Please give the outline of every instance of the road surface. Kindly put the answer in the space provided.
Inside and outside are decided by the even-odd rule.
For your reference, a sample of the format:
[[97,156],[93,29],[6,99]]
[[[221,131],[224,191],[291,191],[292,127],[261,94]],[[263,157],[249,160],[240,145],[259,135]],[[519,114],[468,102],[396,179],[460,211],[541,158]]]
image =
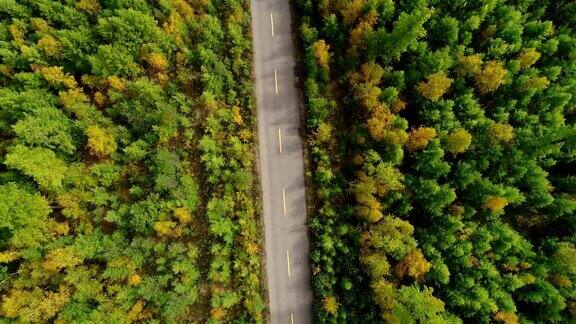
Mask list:
[[294,50],[291,33],[290,5],[288,0],[251,0],[255,79],[259,131],[261,184],[263,195],[263,204],[267,277],[268,279],[270,323],[312,323],[312,294],[310,285],[309,248],[306,223],[305,185],[303,167],[302,144],[299,131],[300,123],[300,114],[297,104],[297,97],[294,70]]

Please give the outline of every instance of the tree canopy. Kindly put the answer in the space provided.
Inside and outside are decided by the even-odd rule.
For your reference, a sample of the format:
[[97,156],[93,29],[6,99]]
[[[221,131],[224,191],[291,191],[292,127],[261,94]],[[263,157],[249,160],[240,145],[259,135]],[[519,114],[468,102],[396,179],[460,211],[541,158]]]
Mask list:
[[0,3],[0,315],[1,321],[114,323],[147,322],[263,322],[265,307],[261,282],[260,236],[253,171],[253,109],[248,2],[101,0],[58,1],[48,0],[8,0]]
[[[386,0],[366,1],[298,0],[297,4],[304,55],[306,118],[314,192],[310,225],[312,236],[311,260],[316,322],[457,323],[516,323],[573,322],[576,317],[576,293],[571,263],[576,235],[575,161],[573,136],[576,100],[576,37],[574,19],[576,5],[571,1],[390,1]],[[325,125],[332,125],[331,141],[324,141]],[[320,49],[329,49],[329,60],[319,58],[326,57]]]

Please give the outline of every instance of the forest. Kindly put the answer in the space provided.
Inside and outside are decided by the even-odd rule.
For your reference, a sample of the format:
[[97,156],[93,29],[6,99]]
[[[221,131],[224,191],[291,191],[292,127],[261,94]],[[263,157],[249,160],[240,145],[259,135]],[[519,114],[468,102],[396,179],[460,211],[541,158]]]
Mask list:
[[[315,323],[572,323],[576,319],[576,2],[565,0],[294,0],[294,27],[302,61],[298,69],[301,79],[308,164],[310,255]],[[163,323],[253,323],[267,320],[256,149],[256,122],[252,75],[251,17],[249,0],[0,0],[0,322]]]
[[314,188],[313,209],[309,222],[312,244],[310,254],[315,321],[319,323],[569,323],[576,320],[576,2],[556,0],[295,0],[302,61],[302,78],[311,169],[309,175]]
[[187,1],[183,0],[1,0],[0,5],[0,322],[116,323],[145,322],[165,323],[208,322],[263,322],[265,307],[263,291],[259,207],[255,176],[254,139],[254,102],[251,77],[251,50],[249,1],[228,0]]

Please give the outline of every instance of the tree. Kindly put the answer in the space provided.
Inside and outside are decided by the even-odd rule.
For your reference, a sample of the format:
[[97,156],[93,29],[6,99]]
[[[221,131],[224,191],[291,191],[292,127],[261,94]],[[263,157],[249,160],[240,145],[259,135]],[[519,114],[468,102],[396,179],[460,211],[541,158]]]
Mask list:
[[141,73],[142,69],[134,61],[132,56],[124,47],[117,45],[100,45],[96,54],[89,57],[89,61],[92,67],[92,73],[100,77],[116,76],[125,77],[133,77]]
[[[0,133],[0,233],[0,279],[1,285],[0,316],[8,322],[115,322],[152,321],[183,322],[209,319],[210,313],[197,307],[200,286],[212,287],[210,304],[222,311],[220,321],[262,322],[265,303],[262,299],[260,245],[257,209],[253,201],[253,118],[247,118],[254,106],[250,73],[250,22],[245,7],[234,3],[193,3],[182,0],[153,2],[139,1],[61,1],[43,0],[28,2],[10,0],[2,4],[0,28]],[[202,278],[198,265],[198,257],[204,256],[211,269],[208,278]],[[329,114],[333,102],[322,108]]]
[[77,83],[73,76],[63,72],[63,67],[59,66],[51,67],[33,66],[34,70],[41,74],[46,81],[50,84],[56,87],[65,86],[68,88],[73,88],[77,87]]
[[44,233],[49,215],[51,212],[48,201],[37,193],[32,193],[14,183],[10,183],[0,186],[0,228],[7,229],[11,232],[11,238],[3,237],[10,247],[19,248],[35,247],[42,243],[45,239]]
[[406,148],[410,151],[412,151],[425,148],[430,140],[436,136],[436,132],[433,128],[425,127],[420,127],[413,130],[409,133],[408,140],[406,144]]
[[531,91],[543,90],[547,88],[549,86],[550,82],[546,77],[533,77],[523,82],[521,89],[525,91],[528,91],[533,90]]
[[340,9],[340,13],[342,16],[343,20],[346,25],[350,25],[354,22],[356,21],[360,14],[363,6],[363,2],[360,0],[350,0]]
[[455,154],[465,152],[471,144],[472,140],[472,136],[469,132],[464,129],[460,128],[455,131],[447,136],[445,145],[447,150],[448,151]]
[[176,223],[171,221],[159,221],[154,224],[154,229],[155,229],[159,236],[170,236],[174,235],[174,231],[176,227]]
[[57,292],[46,291],[36,288],[30,291],[13,289],[4,297],[1,306],[1,313],[8,318],[18,318],[27,322],[35,322],[54,317],[67,301],[69,300],[71,293],[68,287],[61,285]]
[[111,133],[97,126],[89,126],[86,130],[87,137],[88,135],[87,148],[89,149],[90,153],[100,158],[104,158],[110,156],[115,152],[117,147],[113,136]]
[[398,60],[402,54],[420,38],[426,34],[423,24],[431,17],[433,11],[428,8],[418,8],[409,13],[403,12],[399,15],[393,26],[392,32],[388,33],[385,28],[381,27],[371,37],[368,42],[367,54],[370,59],[378,58],[382,58],[387,61],[390,60]]
[[[556,1],[542,1],[536,6],[498,0],[484,1],[480,6],[462,2],[434,1],[432,11],[426,1],[318,2],[301,0],[310,64],[304,71],[310,130],[315,133],[321,123],[338,120],[337,135],[346,130],[350,136],[332,136],[329,144],[312,142],[312,178],[323,187],[318,191],[318,210],[311,225],[314,292],[317,296],[315,322],[346,321],[415,323],[420,322],[565,322],[570,320],[575,279],[560,263],[553,260],[559,244],[574,236],[575,222],[568,218],[575,207],[571,185],[573,164],[572,136],[563,133],[573,125],[571,90],[575,86],[571,75],[576,49],[570,15],[576,6]],[[319,39],[330,40],[331,74],[320,73],[311,45]],[[322,308],[323,298],[334,295],[340,305],[336,316]],[[346,184],[354,200],[346,200],[347,193],[324,187]],[[359,235],[360,246],[351,244]],[[363,289],[361,284],[369,282],[370,289]],[[363,271],[352,261],[359,260]],[[344,265],[337,260],[352,260]],[[375,305],[381,317],[374,314]]]
[[91,14],[97,14],[100,9],[100,5],[98,1],[96,0],[80,0],[75,5],[77,9],[85,11]]
[[368,274],[373,278],[382,278],[389,275],[391,267],[387,259],[385,254],[379,253],[367,253],[361,256],[361,262],[367,269]]
[[475,75],[475,79],[476,85],[480,93],[483,94],[497,90],[504,82],[504,79],[508,73],[501,63],[496,61],[490,61],[485,64],[482,70]]
[[57,57],[61,56],[62,52],[62,44],[53,37],[54,36],[48,35],[44,35],[38,42],[38,47],[45,53],[49,56],[58,58]]
[[468,56],[462,55],[459,58],[459,66],[457,70],[460,75],[473,76],[481,72],[482,64],[482,57],[478,54],[473,54]]
[[158,53],[154,52],[149,55],[147,59],[149,64],[153,71],[157,73],[165,73],[168,68],[168,62],[165,56],[161,53]]
[[499,212],[503,210],[508,204],[508,200],[506,198],[502,197],[494,196],[489,196],[484,202],[484,207],[488,209],[493,212]]
[[575,255],[576,249],[572,243],[568,242],[559,243],[556,251],[553,256],[553,260],[555,264],[555,268],[559,271],[568,275],[572,276],[576,276],[576,263],[574,263],[576,254]]
[[518,324],[519,322],[518,317],[515,313],[505,312],[496,312],[498,313],[494,314],[493,319],[498,322],[506,324]]
[[416,87],[420,94],[432,102],[438,101],[448,90],[452,84],[452,80],[447,77],[443,72],[438,72],[428,76],[426,82],[422,82]]
[[398,291],[397,296],[399,304],[393,308],[390,314],[385,314],[384,318],[391,321],[428,322],[461,323],[460,319],[445,311],[444,303],[439,299],[432,295],[433,291],[431,288],[424,288],[421,290],[415,285],[401,287]]
[[330,54],[329,52],[330,46],[322,39],[315,41],[314,45],[314,54],[319,65],[326,69],[328,69],[329,66]]
[[79,257],[72,247],[67,247],[65,248],[61,248],[50,251],[42,265],[45,270],[50,271],[60,271],[61,269],[74,267],[82,263],[83,259]]
[[318,127],[318,128],[315,134],[316,138],[317,143],[328,143],[332,137],[333,135],[333,128],[331,124],[329,123],[321,123]]
[[25,145],[38,147],[38,146],[60,151],[67,154],[72,154],[76,149],[74,141],[71,135],[73,128],[71,121],[59,110],[53,107],[42,107],[37,109],[31,114],[12,125],[13,130],[17,137],[17,141]]
[[396,260],[403,258],[407,253],[416,247],[416,242],[412,236],[411,236],[415,228],[409,223],[394,216],[385,216],[382,221],[370,227],[368,231],[364,232],[361,240],[361,244],[364,249],[375,249],[380,250]]
[[384,106],[381,105],[373,111],[372,117],[367,120],[367,125],[371,136],[377,141],[381,141],[387,138],[391,131],[391,127],[395,118]]
[[336,298],[333,296],[329,296],[331,297],[325,297],[323,300],[323,304],[324,308],[329,314],[336,315],[336,314],[338,310],[338,304]]
[[513,131],[514,131],[513,127],[509,124],[495,123],[490,126],[489,133],[491,140],[496,143],[501,143],[499,142],[507,143],[513,140],[514,135]]
[[352,189],[355,194],[356,200],[361,206],[357,210],[360,217],[362,217],[371,222],[378,222],[383,216],[380,203],[375,196],[377,192],[377,186],[376,182],[373,178],[362,173],[358,175],[359,181],[353,185]]
[[521,53],[519,54],[518,58],[520,66],[520,68],[525,69],[530,67],[538,61],[539,57],[540,59],[541,54],[533,48],[529,48],[527,49],[523,49]]
[[399,278],[403,278],[409,276],[415,279],[420,279],[431,269],[431,265],[425,258],[421,251],[417,249],[415,249],[406,254],[402,260],[396,264],[394,268],[396,274]]
[[178,219],[181,224],[187,224],[192,220],[192,216],[188,210],[187,208],[182,207],[178,207],[173,210],[174,216]]
[[9,167],[20,171],[24,174],[33,178],[42,189],[53,191],[59,190],[65,177],[67,168],[64,162],[58,158],[54,152],[46,148],[31,148],[21,145],[17,145],[10,148],[9,152],[6,156],[5,164]]

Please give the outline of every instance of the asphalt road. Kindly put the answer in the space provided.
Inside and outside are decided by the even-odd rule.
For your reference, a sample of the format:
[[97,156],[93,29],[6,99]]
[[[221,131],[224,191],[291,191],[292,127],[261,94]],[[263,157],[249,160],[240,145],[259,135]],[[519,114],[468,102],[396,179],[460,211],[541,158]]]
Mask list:
[[264,217],[266,262],[269,296],[270,323],[312,323],[312,294],[310,285],[309,246],[306,223],[305,185],[303,167],[302,144],[299,131],[300,123],[300,113],[298,108],[294,70],[294,49],[291,33],[290,5],[288,0],[251,0],[254,58],[260,149],[260,166]]

